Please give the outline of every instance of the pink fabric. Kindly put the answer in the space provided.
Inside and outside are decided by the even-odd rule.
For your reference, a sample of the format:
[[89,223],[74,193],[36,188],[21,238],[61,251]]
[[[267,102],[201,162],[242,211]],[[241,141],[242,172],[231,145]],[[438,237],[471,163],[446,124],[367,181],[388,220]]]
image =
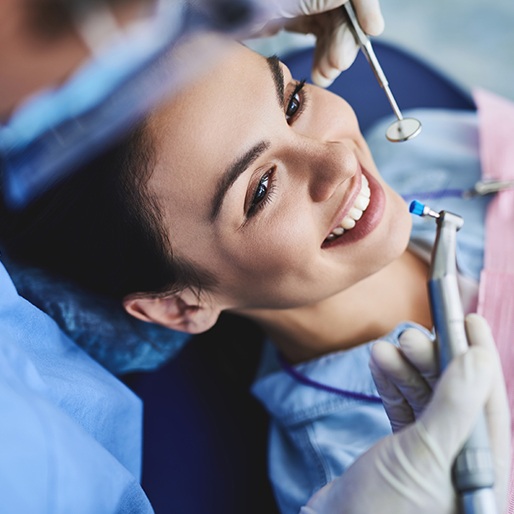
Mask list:
[[[496,194],[489,205],[486,217],[485,234],[486,234],[484,264],[480,279],[478,306],[477,311],[487,319],[492,329],[503,366],[511,412],[511,431],[514,439],[514,349],[514,190],[507,190]],[[474,98],[478,108],[480,152],[483,178],[514,179],[514,103],[492,93],[477,88],[474,92]],[[514,459],[511,459],[511,474],[509,492],[508,514],[514,514]]]

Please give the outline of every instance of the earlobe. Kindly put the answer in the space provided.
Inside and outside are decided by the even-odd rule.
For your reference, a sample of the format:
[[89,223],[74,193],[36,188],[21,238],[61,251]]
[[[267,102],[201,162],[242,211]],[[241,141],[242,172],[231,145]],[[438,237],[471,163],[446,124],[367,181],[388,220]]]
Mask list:
[[194,334],[202,333],[211,328],[216,322],[220,313],[220,309],[208,303],[200,302],[197,296],[189,290],[163,297],[132,295],[125,297],[123,301],[123,306],[128,313],[136,318],[146,322],[156,323],[171,329]]

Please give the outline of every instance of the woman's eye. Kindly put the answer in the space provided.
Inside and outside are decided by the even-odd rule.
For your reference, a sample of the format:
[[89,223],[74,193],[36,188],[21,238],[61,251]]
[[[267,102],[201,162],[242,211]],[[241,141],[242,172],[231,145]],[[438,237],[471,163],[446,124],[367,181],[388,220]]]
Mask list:
[[247,212],[247,217],[250,217],[258,212],[261,208],[265,206],[270,199],[273,188],[273,173],[274,169],[271,169],[262,177],[257,186],[253,194],[252,200]]
[[301,99],[299,93],[296,93],[290,100],[286,112],[286,118],[288,121],[295,116],[299,109],[301,105]]
[[286,121],[291,122],[300,114],[303,109],[305,100],[303,90],[305,84],[305,80],[301,80],[303,81],[298,82],[289,98],[285,111]]
[[251,209],[256,207],[265,197],[268,189],[269,179],[269,172],[264,175],[259,183],[255,192],[252,200]]

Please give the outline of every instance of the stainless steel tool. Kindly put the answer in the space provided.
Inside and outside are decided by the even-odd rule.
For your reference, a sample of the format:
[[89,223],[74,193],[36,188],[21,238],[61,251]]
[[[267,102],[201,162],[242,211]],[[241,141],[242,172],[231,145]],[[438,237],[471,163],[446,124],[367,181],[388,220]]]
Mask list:
[[404,118],[392,93],[387,79],[375,54],[369,38],[362,29],[359,23],[351,2],[352,1],[346,1],[343,6],[349,20],[349,24],[356,41],[360,47],[372,69],[380,85],[383,89],[392,108],[397,118],[388,128],[386,132],[386,136],[389,141],[396,142],[402,142],[413,138],[418,135],[421,131],[422,126],[420,121],[414,118]]
[[[439,353],[440,370],[443,370],[455,356],[468,350],[468,343],[464,323],[464,316],[457,279],[456,248],[456,235],[463,225],[463,218],[456,214],[446,211],[435,212],[427,206],[415,200],[410,205],[410,212],[422,216],[428,216],[436,219],[437,229],[435,243],[432,252],[428,284],[431,311]],[[453,480],[460,499],[462,512],[466,514],[498,514],[493,488],[494,482],[494,471],[485,418],[482,414],[474,430],[457,457],[453,467]]]

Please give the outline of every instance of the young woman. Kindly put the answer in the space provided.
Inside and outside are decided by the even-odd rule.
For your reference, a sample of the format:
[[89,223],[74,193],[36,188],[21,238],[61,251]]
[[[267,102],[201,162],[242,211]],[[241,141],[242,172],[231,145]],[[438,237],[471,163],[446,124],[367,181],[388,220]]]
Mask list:
[[[413,224],[404,199],[381,177],[351,106],[337,95],[295,79],[276,57],[265,58],[235,42],[220,63],[155,111],[123,141],[35,203],[27,211],[4,224],[2,237],[12,257],[47,267],[89,288],[118,298],[132,316],[180,331],[199,333],[210,329],[224,310],[244,316],[260,324],[278,351],[279,359],[269,359],[254,389],[274,418],[270,439],[271,475],[282,512],[296,512],[316,490],[343,472],[356,457],[391,430],[367,365],[372,341],[385,337],[395,341],[403,330],[414,325],[428,336],[431,323],[426,287],[427,263],[409,244]],[[469,254],[480,253],[480,237],[473,239]]]

